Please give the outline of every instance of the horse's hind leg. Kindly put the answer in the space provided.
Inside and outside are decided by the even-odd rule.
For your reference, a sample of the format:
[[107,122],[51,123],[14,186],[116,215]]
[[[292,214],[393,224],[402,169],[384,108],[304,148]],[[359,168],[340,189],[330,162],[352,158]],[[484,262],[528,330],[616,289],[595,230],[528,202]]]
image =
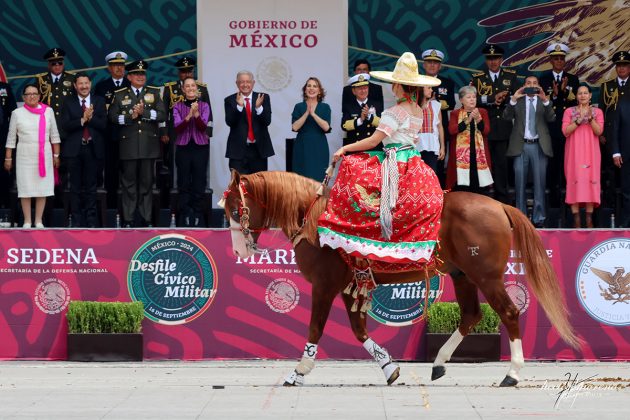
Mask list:
[[458,271],[450,273],[453,281],[456,297],[460,308],[461,318],[459,327],[440,349],[433,364],[431,379],[435,380],[445,375],[445,363],[450,360],[451,356],[463,339],[481,319],[481,313],[479,301],[477,293],[477,286],[469,280],[463,272]]
[[508,373],[501,383],[500,387],[514,386],[519,382],[519,371],[524,365],[524,359],[518,319],[520,314],[519,310],[514,304],[505,289],[502,277],[497,277],[497,280],[485,282],[480,286],[482,292],[490,305],[500,317],[508,332],[510,341],[511,363]]
[[304,349],[303,356],[293,372],[288,375],[285,379],[284,386],[300,386],[304,384],[304,376],[311,372],[314,366],[314,363],[317,352],[318,343],[322,335],[334,298],[338,291],[333,288],[326,289],[325,287],[315,285],[314,282],[312,290],[313,291],[311,317],[309,327],[309,337]]
[[383,371],[388,385],[391,385],[399,376],[400,368],[392,359],[387,350],[379,345],[371,339],[368,335],[366,327],[366,318],[365,314],[358,311],[351,311],[354,300],[352,296],[346,294],[342,294],[342,298],[346,307],[352,330],[356,338],[362,343],[364,347],[379,365]]

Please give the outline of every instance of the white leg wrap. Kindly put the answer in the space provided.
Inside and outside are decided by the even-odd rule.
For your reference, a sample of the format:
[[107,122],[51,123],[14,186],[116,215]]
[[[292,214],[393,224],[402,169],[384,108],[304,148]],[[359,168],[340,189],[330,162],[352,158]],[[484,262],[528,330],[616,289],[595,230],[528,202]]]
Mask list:
[[440,349],[432,366],[443,366],[446,362],[450,360],[451,356],[463,339],[463,335],[459,331],[459,329],[457,329]]
[[301,375],[305,375],[311,372],[314,366],[314,361],[317,353],[317,349],[318,345],[307,342],[305,346],[303,355],[301,359],[296,368],[296,372]]
[[519,371],[524,365],[524,359],[522,347],[522,341],[519,339],[515,339],[514,341],[510,341],[510,345],[511,359],[510,369],[507,375],[517,380],[520,380],[519,375]]
[[304,385],[304,376],[299,374],[294,370],[294,371],[289,374],[285,379],[285,383],[297,386],[301,386]]
[[369,337],[363,344],[363,346],[370,354],[379,365],[382,368],[387,364],[391,362],[391,358],[387,350],[383,348],[376,343]]

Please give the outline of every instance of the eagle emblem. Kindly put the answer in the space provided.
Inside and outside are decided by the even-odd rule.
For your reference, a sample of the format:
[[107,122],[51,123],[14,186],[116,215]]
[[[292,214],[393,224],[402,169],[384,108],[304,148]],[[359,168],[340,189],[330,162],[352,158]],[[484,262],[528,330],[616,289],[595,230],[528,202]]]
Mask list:
[[355,184],[355,187],[359,194],[360,198],[359,202],[362,206],[368,210],[373,211],[378,211],[380,207],[380,197],[378,192],[374,192],[370,194],[368,194],[367,190],[362,186],[358,184]]
[[615,267],[616,271],[614,274],[607,271],[591,267],[591,271],[595,274],[609,286],[605,288],[599,283],[600,292],[601,296],[608,301],[613,301],[613,304],[622,302],[628,304],[630,300],[630,272],[625,274],[625,268],[621,267]]

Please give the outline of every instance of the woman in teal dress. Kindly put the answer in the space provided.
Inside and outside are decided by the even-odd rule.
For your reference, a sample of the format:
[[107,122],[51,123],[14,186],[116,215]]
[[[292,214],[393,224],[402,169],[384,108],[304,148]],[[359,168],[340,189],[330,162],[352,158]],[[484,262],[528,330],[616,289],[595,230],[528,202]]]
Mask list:
[[324,178],[326,169],[329,163],[330,154],[326,134],[331,131],[331,110],[328,104],[322,102],[325,96],[325,92],[318,78],[310,77],[302,88],[304,102],[296,104],[292,114],[292,130],[298,134],[294,143],[292,161],[294,172],[321,182]]

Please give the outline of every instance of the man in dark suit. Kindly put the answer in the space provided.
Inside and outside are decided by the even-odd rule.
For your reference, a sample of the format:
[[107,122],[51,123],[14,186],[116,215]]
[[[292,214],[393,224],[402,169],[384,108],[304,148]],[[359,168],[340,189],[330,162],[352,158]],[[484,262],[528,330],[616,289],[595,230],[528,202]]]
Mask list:
[[[630,52],[626,51],[618,51],[613,55],[612,60],[615,65],[616,77],[603,83],[600,88],[599,107],[604,113],[604,131],[602,136],[600,136],[600,148],[602,156],[610,156],[612,152],[611,145],[609,141],[613,124],[615,111],[618,103],[621,99],[630,95]],[[602,206],[615,208],[615,199],[614,192],[619,184],[615,179],[615,166],[610,159],[602,159],[602,171],[601,182],[603,195]]]
[[241,71],[237,74],[236,83],[238,92],[225,98],[224,103],[226,124],[230,127],[225,157],[229,159],[229,167],[238,171],[243,174],[248,174],[261,171],[266,171],[268,167],[267,159],[275,154],[268,130],[271,120],[271,108],[269,95],[252,91],[255,83],[253,74],[248,71]]
[[[423,65],[426,75],[440,79],[441,84],[432,88],[434,93],[434,97],[441,105],[442,126],[448,131],[449,111],[453,110],[456,103],[454,82],[450,79],[439,75],[440,70],[445,56],[443,52],[435,49],[429,49],[422,52]],[[445,165],[447,160],[437,161],[437,174],[443,187],[445,186]],[[449,151],[449,136],[447,135],[445,139],[445,149]]]
[[123,227],[132,227],[136,208],[143,220],[143,226],[152,227],[152,187],[154,183],[155,173],[154,169],[155,161],[160,156],[160,145],[158,124],[166,120],[166,111],[160,95],[160,88],[152,86],[146,86],[146,72],[148,65],[143,59],[127,64],[126,68],[131,86],[117,91],[108,112],[110,122],[119,125],[119,147],[120,155],[123,222]]
[[[163,100],[167,114],[167,121],[160,124],[160,139],[163,144],[163,170],[169,173],[169,178],[172,185],[175,165],[175,148],[176,134],[173,122],[173,108],[175,104],[184,100],[183,83],[188,78],[194,78],[194,72],[196,61],[193,57],[185,56],[178,60],[175,64],[178,70],[178,80],[165,83],[163,91]],[[212,137],[213,125],[212,109],[211,108],[207,85],[199,81],[196,81],[199,100],[210,104],[210,115],[206,131],[207,137]]]
[[[97,185],[104,185],[107,192],[107,204],[108,208],[114,208],[117,206],[119,182],[119,158],[118,125],[113,124],[108,121],[104,136],[105,140],[104,155],[104,159],[100,161],[104,170],[99,169]],[[107,69],[111,76],[99,82],[95,86],[94,94],[103,97],[108,109],[113,101],[115,91],[125,88],[130,86],[130,82],[125,76],[125,66],[128,55],[122,51],[114,51],[106,56]]]
[[[5,149],[8,132],[9,122],[12,113],[17,107],[15,98],[9,84],[4,82],[0,82],[0,156],[5,156]],[[9,207],[10,203],[10,189],[13,185],[11,173],[0,169],[0,207]]]
[[[620,169],[621,175],[622,211],[619,227],[630,228],[630,95],[625,94],[623,98],[618,101],[611,129],[609,131],[613,162],[616,167]],[[603,157],[608,160],[608,155]]]
[[78,95],[66,98],[63,105],[61,115],[61,124],[66,134],[61,150],[61,157],[66,163],[68,171],[71,201],[72,226],[95,228],[97,224],[96,192],[97,188],[97,172],[104,154],[104,132],[107,122],[107,113],[104,99],[95,95],[91,95],[91,81],[88,75],[84,73],[80,73],[75,76],[74,88]]
[[531,165],[534,191],[533,222],[536,227],[543,227],[546,218],[545,195],[547,159],[553,156],[552,144],[548,123],[553,122],[555,118],[555,114],[552,103],[540,87],[536,76],[528,76],[523,87],[517,90],[512,96],[504,110],[503,119],[514,122],[506,155],[514,158],[516,205],[523,213],[527,214],[525,187],[527,182],[529,169]]
[[[368,100],[377,107],[377,105],[382,109],[384,108],[383,91],[381,85],[370,82],[369,85],[369,91]],[[371,67],[370,63],[364,59],[357,59],[354,64],[354,75],[363,74],[369,74]],[[342,113],[346,112],[345,106],[349,104],[351,105],[355,99],[352,90],[352,86],[345,86],[342,95]]]
[[484,55],[487,68],[483,71],[473,74],[470,84],[477,89],[477,106],[486,109],[489,115],[491,130],[488,136],[491,161],[492,175],[494,182],[494,198],[504,203],[510,203],[511,201],[508,195],[508,160],[506,156],[506,152],[508,145],[508,140],[512,131],[512,120],[504,120],[502,116],[505,108],[505,103],[518,87],[517,75],[514,70],[502,68],[501,64],[504,51],[500,46],[491,44],[485,46],[482,51]]
[[542,74],[540,80],[541,87],[551,99],[556,116],[555,121],[549,124],[550,133],[552,141],[553,156],[549,161],[547,172],[547,184],[549,188],[549,207],[559,208],[563,202],[561,191],[566,185],[564,178],[564,163],[565,137],[562,131],[562,122],[564,111],[568,108],[577,105],[576,93],[579,86],[578,77],[565,71],[566,61],[566,55],[569,51],[568,46],[558,43],[551,43],[546,50],[553,69]]
[[[374,132],[380,121],[380,116],[383,110],[379,104],[370,103],[369,98],[369,81],[370,77],[369,74],[359,74],[352,77],[348,80],[348,85],[351,86],[355,101],[346,105],[342,118],[341,124],[342,130],[347,133],[347,137],[343,139],[343,146],[351,144],[371,136]],[[370,150],[382,150],[382,144],[379,144]]]

